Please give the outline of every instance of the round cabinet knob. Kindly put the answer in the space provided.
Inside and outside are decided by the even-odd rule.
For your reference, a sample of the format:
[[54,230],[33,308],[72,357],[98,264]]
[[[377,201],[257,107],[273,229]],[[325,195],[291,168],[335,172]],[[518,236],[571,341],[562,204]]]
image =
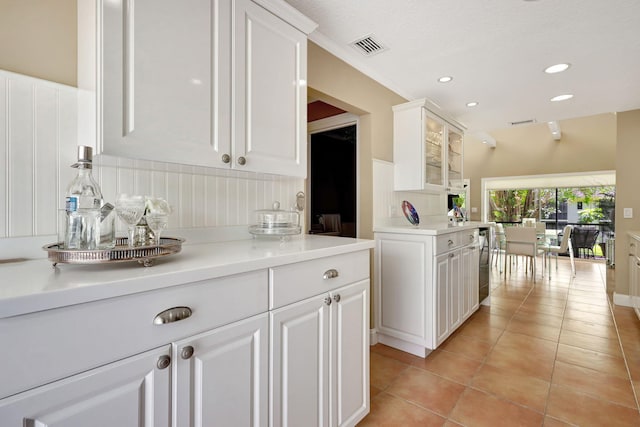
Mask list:
[[230,163],[231,159],[229,155],[227,154],[223,154],[222,157],[222,162],[226,164]]
[[340,302],[341,298],[340,294],[335,294],[337,295],[334,295],[333,299],[336,303]]
[[244,166],[246,163],[246,158],[242,156],[240,156],[239,158],[238,156],[237,162],[239,165]]
[[451,246],[455,243],[453,241],[449,239],[448,241],[448,245]]
[[194,353],[194,348],[191,346],[185,346],[181,351],[181,358],[186,360],[187,359],[191,358]]
[[331,306],[332,301],[333,300],[329,297],[327,297],[324,299],[324,303],[329,306],[330,304]]
[[171,362],[171,358],[167,355],[163,355],[158,358],[157,364],[157,368],[163,370],[161,369],[165,369],[170,366]]

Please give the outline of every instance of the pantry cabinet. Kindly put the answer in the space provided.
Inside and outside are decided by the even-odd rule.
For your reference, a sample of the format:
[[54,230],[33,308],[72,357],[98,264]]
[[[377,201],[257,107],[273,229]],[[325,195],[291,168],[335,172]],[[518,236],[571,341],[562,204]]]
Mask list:
[[477,228],[463,231],[454,231],[438,235],[429,235],[398,232],[376,232],[376,281],[375,285],[376,321],[379,342],[422,357],[438,347],[478,309],[478,295],[479,289],[478,276],[479,260]]
[[427,108],[427,101],[423,99],[393,106],[394,120],[394,187],[396,191],[420,191],[424,190],[441,191],[454,191],[463,189],[463,131],[461,126],[456,126],[452,120],[447,121],[438,114]]
[[78,19],[97,21],[97,27],[88,26],[82,33],[93,32],[98,66],[91,66],[92,50],[79,48],[79,88],[95,94],[92,110],[96,112],[95,127],[81,125],[80,139],[97,141],[97,153],[122,157],[306,177],[306,34],[315,28],[315,24],[289,6],[266,0],[260,0],[258,4],[250,0],[202,0],[189,2],[138,0],[134,2],[99,1],[95,11],[85,4],[79,6]]

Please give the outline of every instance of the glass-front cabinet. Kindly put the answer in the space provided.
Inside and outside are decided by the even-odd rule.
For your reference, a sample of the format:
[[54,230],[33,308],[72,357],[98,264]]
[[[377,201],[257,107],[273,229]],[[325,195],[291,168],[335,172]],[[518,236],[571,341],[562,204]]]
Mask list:
[[463,156],[463,132],[449,125],[447,133],[448,143],[447,158],[447,174],[448,180],[447,187],[452,188],[463,188],[462,162]]
[[443,191],[450,191],[463,189],[463,131],[458,127],[427,108],[427,100],[422,99],[394,106],[394,187],[396,191],[420,191],[424,190]]
[[427,184],[442,186],[444,182],[444,172],[443,165],[445,156],[444,145],[444,139],[445,129],[444,122],[434,117],[430,116],[428,110],[423,108],[425,129],[424,142],[424,156],[425,158],[424,181]]

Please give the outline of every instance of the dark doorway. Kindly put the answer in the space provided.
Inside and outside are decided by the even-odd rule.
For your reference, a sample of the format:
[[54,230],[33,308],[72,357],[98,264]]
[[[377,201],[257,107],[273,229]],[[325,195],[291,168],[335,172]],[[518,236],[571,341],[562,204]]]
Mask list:
[[323,215],[331,215],[333,219],[338,213],[340,222],[340,235],[344,237],[356,237],[356,206],[356,124],[312,134],[310,146],[310,191],[311,231],[322,233],[323,229]]

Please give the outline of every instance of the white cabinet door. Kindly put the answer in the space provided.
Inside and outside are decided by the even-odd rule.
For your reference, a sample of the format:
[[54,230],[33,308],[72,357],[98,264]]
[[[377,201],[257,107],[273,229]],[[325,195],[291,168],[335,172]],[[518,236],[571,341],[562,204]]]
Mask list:
[[403,237],[378,239],[376,248],[378,283],[375,298],[378,312],[376,316],[377,327],[383,333],[422,345],[432,333],[427,331],[427,324],[425,320],[425,302],[427,298],[427,292],[431,292],[430,284],[425,282],[427,275],[431,273],[426,263],[427,251],[427,245],[431,243],[431,239],[408,240]]
[[174,398],[176,411],[174,425],[179,426],[266,426],[268,421],[268,317],[266,313],[175,343],[173,347],[176,366],[175,394]]
[[466,320],[472,313],[476,311],[479,305],[479,248],[476,246],[462,248],[462,278],[461,282],[462,290],[462,295],[461,299],[462,305],[462,321]]
[[221,154],[229,153],[231,109],[231,2],[227,0],[200,0],[189,2],[188,6],[176,0],[138,0],[134,1],[102,1],[102,22],[100,60],[101,68],[98,72],[98,116],[103,118],[98,121],[99,152],[118,156],[206,166],[223,166]]
[[169,346],[135,356],[4,399],[0,404],[0,423],[4,427],[111,427],[115,426],[130,427],[167,427],[171,424],[169,419],[171,362]]
[[271,349],[271,385],[270,394],[271,408],[269,425],[273,427],[300,426],[329,426],[329,345],[330,325],[329,321],[331,298],[326,294],[286,306],[270,313]]
[[233,165],[243,170],[306,177],[306,68],[307,44],[306,35],[266,10],[249,0],[235,0],[233,13],[235,22],[233,61],[233,98],[235,103],[232,128],[234,144]]
[[332,293],[333,302],[331,306],[332,344],[334,351],[330,387],[332,393],[331,404],[331,426],[353,426],[369,412],[369,281],[367,280],[340,289]]
[[435,295],[434,299],[435,303],[434,312],[428,315],[435,316],[433,340],[430,347],[434,349],[445,340],[449,333],[449,322],[450,294],[448,290],[450,281],[450,269],[449,254],[443,254],[435,257],[435,284],[434,289]]
[[462,324],[462,299],[467,297],[466,296],[463,291],[463,286],[461,274],[461,254],[462,250],[457,250],[448,254],[449,260],[449,280],[447,286],[449,294],[449,315],[448,319],[449,323],[448,327],[449,331],[449,334]]
[[432,112],[427,100],[423,99],[393,106],[394,120],[394,145],[394,189],[398,191],[431,190],[439,191],[463,188],[463,132],[448,121],[441,119],[442,114]]

